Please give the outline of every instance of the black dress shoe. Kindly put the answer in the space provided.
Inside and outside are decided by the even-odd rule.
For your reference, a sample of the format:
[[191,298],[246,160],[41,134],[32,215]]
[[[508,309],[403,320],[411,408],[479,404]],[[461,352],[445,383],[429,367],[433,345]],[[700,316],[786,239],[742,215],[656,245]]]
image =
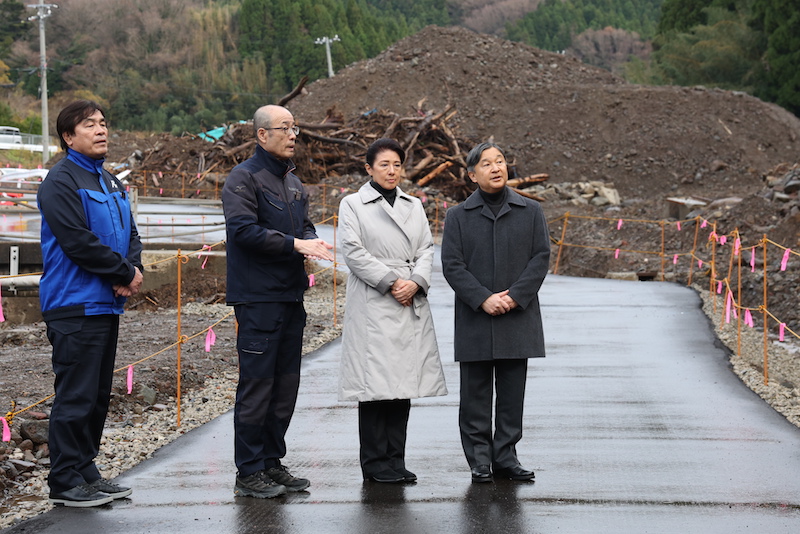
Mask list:
[[481,483],[485,483],[493,481],[491,469],[488,465],[483,464],[472,468],[471,471],[472,482]]
[[494,472],[497,477],[518,481],[532,481],[535,477],[534,472],[526,469],[519,465],[506,468],[495,468]]
[[396,471],[391,469],[389,469],[376,473],[372,475],[365,475],[365,479],[375,482],[382,483],[397,483],[404,482],[404,476]]
[[403,467],[404,468],[395,468],[394,470],[403,477],[403,482],[417,482],[417,475]]

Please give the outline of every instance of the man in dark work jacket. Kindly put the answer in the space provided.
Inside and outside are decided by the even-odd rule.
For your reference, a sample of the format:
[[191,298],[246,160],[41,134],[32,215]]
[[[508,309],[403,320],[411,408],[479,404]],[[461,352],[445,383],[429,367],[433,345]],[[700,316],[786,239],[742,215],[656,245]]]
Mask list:
[[57,117],[57,131],[67,155],[52,168],[40,186],[37,199],[42,216],[41,241],[44,270],[40,285],[41,310],[47,326],[47,334],[53,348],[52,360],[55,376],[55,397],[50,417],[49,440],[51,467],[49,477],[50,503],[72,507],[95,507],[130,495],[132,490],[104,480],[94,463],[99,447],[109,404],[120,319],[126,298],[139,292],[143,279],[141,257],[142,246],[124,187],[115,177],[103,168],[108,132],[103,111],[96,102],[80,100],[67,105]]
[[318,238],[308,215],[308,197],[301,182],[292,172],[295,167],[291,160],[299,131],[291,113],[284,107],[269,105],[258,108],[253,119],[257,145],[253,156],[233,169],[226,181],[222,193],[227,235],[227,304],[234,306],[238,324],[237,347],[239,362],[239,375],[234,414],[236,478],[234,492],[237,496],[272,498],[290,491],[297,492],[307,490],[310,480],[293,476],[280,462],[286,453],[285,435],[293,413],[299,387],[302,338],[306,315],[303,305],[303,293],[309,286],[303,258],[332,260],[331,245]]
[[[494,143],[481,143],[471,150],[466,161],[469,176],[479,187],[466,201],[447,210],[442,243],[443,274],[455,293],[455,358],[460,364],[460,393],[459,422],[462,444],[471,472],[473,482],[492,482],[493,477],[522,481],[534,480],[534,472],[521,466],[517,457],[516,446],[522,436],[523,411],[528,358],[545,357],[544,340],[538,293],[548,271],[550,249],[548,227],[541,207],[536,201],[523,197],[506,186],[508,173],[505,157]],[[495,431],[492,435],[493,388],[495,393]]]

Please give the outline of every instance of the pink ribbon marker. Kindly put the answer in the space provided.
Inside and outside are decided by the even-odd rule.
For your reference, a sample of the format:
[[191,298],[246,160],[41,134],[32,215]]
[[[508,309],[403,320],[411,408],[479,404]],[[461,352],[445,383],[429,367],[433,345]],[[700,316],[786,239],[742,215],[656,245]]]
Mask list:
[[755,266],[756,256],[755,249],[752,249],[751,252],[750,267],[751,265],[751,272],[755,272]]
[[205,343],[205,351],[210,353],[211,346],[215,345],[216,335],[212,328],[209,328],[206,336]]
[[159,193],[161,195],[163,195],[163,188],[160,188]]
[[727,236],[723,235],[719,236],[719,241],[720,245],[725,245],[727,242]]
[[621,219],[619,219],[617,225],[617,230],[621,229],[621,228],[623,225],[623,220]]
[[673,264],[677,264],[678,262],[678,254],[675,254],[673,257]]
[[445,200],[443,203],[443,208],[446,209],[447,209],[447,203]]
[[779,341],[784,341],[784,336],[786,324],[784,323],[780,323],[779,328]]
[[722,281],[718,281],[717,288],[717,293],[720,294],[722,293]]
[[133,388],[133,376],[134,372],[133,365],[129,365],[127,373],[127,393],[131,395]]
[[615,252],[615,256],[614,254],[615,259],[618,259],[620,253],[620,249],[616,249]]
[[3,424],[2,433],[2,441],[7,442],[11,441],[11,433],[10,428],[7,421],[5,417],[0,417],[0,420],[2,420],[2,426]]
[[[202,255],[203,257],[203,251],[207,251],[205,250],[211,251],[212,247],[208,245],[203,245],[202,249],[201,250],[198,254],[198,258],[199,260]],[[201,269],[205,269],[208,259],[208,255],[205,255],[205,257],[202,264],[201,265]]]
[[706,228],[707,226],[707,222],[704,218],[701,224],[700,228]]
[[426,196],[423,196],[421,200],[422,200],[423,203],[427,203],[428,200]]
[[730,323],[731,310],[732,302],[732,293],[728,291],[726,299],[726,304],[725,319],[726,323]]
[[741,240],[737,237],[734,242],[734,256],[738,256],[740,252],[741,244]]
[[745,312],[744,319],[745,324],[751,327],[751,329],[754,325],[753,322],[752,315],[749,309],[748,308]]
[[788,261],[792,250],[787,248],[784,253],[782,260],[780,269],[781,271],[785,271],[787,267]]
[[702,268],[703,262],[702,260],[698,259],[698,268]]
[[310,274],[308,277],[309,281],[309,287],[313,287],[315,284],[315,276],[314,274]]
[[2,293],[1,284],[0,286],[0,322],[5,322],[5,318],[3,313],[2,302]]
[[680,231],[681,231],[681,222],[679,221],[676,222],[677,230]]
[[161,171],[159,171],[158,174],[159,178],[163,178],[163,175]]

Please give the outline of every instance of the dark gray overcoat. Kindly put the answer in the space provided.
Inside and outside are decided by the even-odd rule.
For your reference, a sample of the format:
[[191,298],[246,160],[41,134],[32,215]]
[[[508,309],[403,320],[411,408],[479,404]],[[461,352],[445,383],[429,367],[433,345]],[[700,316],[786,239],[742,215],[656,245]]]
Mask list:
[[[443,235],[442,250],[443,275],[455,292],[455,335],[454,344],[455,360],[465,362],[499,359],[519,359],[545,356],[544,340],[538,292],[548,271],[550,250],[549,233],[543,212],[538,202],[526,198],[507,188],[506,200],[496,218],[477,190],[464,202],[447,210]],[[481,310],[481,305],[491,294],[506,290],[519,306],[504,315],[492,316]]]

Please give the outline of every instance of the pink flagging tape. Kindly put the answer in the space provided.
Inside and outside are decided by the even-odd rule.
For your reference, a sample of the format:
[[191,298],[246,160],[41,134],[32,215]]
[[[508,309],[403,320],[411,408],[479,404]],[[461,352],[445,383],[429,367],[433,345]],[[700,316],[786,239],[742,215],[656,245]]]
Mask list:
[[314,274],[310,274],[309,276],[308,274],[309,283],[309,287],[313,287],[315,284],[315,276]]
[[784,341],[784,339],[786,324],[784,323],[780,323],[779,328],[779,341]]
[[216,339],[216,335],[212,328],[209,328],[205,340],[205,351],[210,352],[212,346],[215,345]]
[[788,261],[791,253],[791,249],[787,248],[784,253],[781,263],[780,271],[785,271],[787,267]]
[[623,225],[623,220],[621,219],[619,219],[617,225],[617,230],[620,230]]
[[616,249],[615,251],[614,258],[617,259],[619,258],[620,250],[621,249]]
[[681,231],[681,222],[679,221],[676,222],[677,228],[678,229],[676,230]]
[[11,439],[11,434],[10,427],[5,417],[0,417],[0,420],[2,420],[2,442],[9,442]]
[[723,285],[722,281],[718,281],[717,288],[717,293],[720,294],[722,293],[722,289]]
[[726,300],[726,304],[725,319],[726,323],[730,323],[731,312],[732,302],[732,293],[729,291],[727,294]]
[[745,312],[744,319],[745,324],[751,327],[751,328],[755,326],[754,325],[752,315],[749,309],[748,308]]
[[750,260],[751,272],[755,272],[756,254],[755,249],[751,249],[751,258]]
[[127,373],[127,394],[131,394],[133,389],[133,378],[134,370],[133,365],[129,365]]
[[4,316],[2,304],[2,294],[1,283],[0,285],[0,322],[5,322],[5,318]]
[[673,264],[677,264],[678,262],[678,254],[674,254],[673,259]]
[[734,242],[734,256],[739,256],[741,246],[741,242],[739,238],[737,237]]

